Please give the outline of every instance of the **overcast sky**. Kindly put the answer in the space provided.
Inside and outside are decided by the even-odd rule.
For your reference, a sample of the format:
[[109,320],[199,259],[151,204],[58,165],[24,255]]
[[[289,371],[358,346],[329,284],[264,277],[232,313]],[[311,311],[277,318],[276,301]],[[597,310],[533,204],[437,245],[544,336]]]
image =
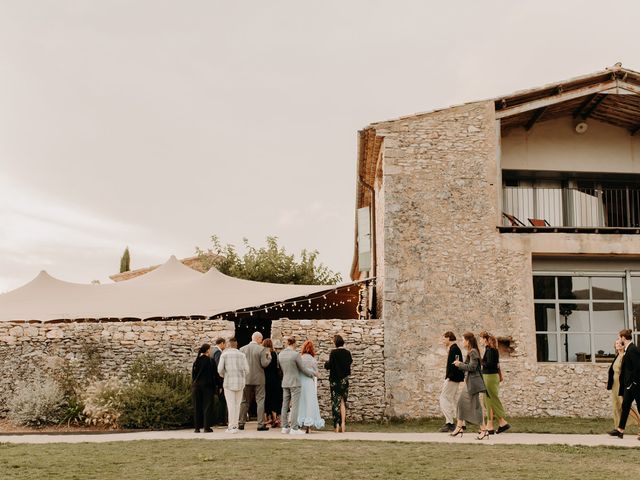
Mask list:
[[117,272],[124,247],[130,246],[133,269],[164,261],[171,255],[192,256],[196,246],[206,247],[212,234],[239,245],[243,236],[257,244],[274,234],[288,250],[319,249],[324,264],[348,277],[353,251],[356,149],[356,131],[374,121],[495,96],[595,71],[622,61],[625,67],[640,69],[637,23],[640,13],[639,2],[615,2],[615,9],[597,1],[349,1],[75,0],[0,0],[0,292],[30,281],[41,269],[67,281],[88,282]]

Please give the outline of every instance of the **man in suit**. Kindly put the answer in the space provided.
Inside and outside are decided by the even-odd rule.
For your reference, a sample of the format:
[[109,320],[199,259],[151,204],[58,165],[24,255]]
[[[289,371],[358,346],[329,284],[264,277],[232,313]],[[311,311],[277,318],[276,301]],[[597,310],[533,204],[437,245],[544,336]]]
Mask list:
[[[289,336],[286,340],[286,348],[279,353],[278,358],[278,362],[283,374],[282,383],[283,395],[283,399],[281,415],[282,429],[282,434],[305,434],[304,430],[300,429],[298,423],[298,407],[301,388],[299,373],[302,373],[307,376],[313,377],[313,371],[304,366],[301,356],[295,349],[295,339]],[[291,409],[291,420],[290,422],[288,414],[289,408]]]
[[444,347],[448,349],[445,378],[442,388],[439,401],[441,410],[445,418],[445,424],[440,428],[440,432],[452,432],[455,428],[454,421],[459,393],[459,384],[464,381],[464,372],[456,367],[453,363],[457,360],[462,360],[462,354],[460,349],[456,343],[456,336],[452,331],[446,331],[442,338],[442,343]]
[[633,401],[635,400],[637,405],[640,406],[640,351],[632,341],[632,331],[628,329],[624,329],[619,332],[620,341],[623,343],[625,350],[620,373],[620,394],[623,398],[620,420],[617,428],[608,433],[612,436],[623,437],[624,431]]
[[264,368],[269,365],[271,358],[270,350],[262,346],[262,342],[263,338],[261,332],[254,332],[252,336],[252,341],[240,349],[247,359],[249,366],[249,371],[244,389],[243,397],[240,409],[239,426],[239,430],[244,430],[244,426],[252,399],[256,401],[257,409],[258,431],[266,431],[270,429],[264,425],[265,380]]
[[215,371],[217,378],[216,391],[214,394],[213,407],[214,417],[214,424],[224,425],[227,418],[227,409],[226,400],[224,394],[223,381],[217,372],[220,357],[224,350],[226,345],[225,338],[220,337],[215,340],[215,346],[212,350],[212,359],[215,365]]

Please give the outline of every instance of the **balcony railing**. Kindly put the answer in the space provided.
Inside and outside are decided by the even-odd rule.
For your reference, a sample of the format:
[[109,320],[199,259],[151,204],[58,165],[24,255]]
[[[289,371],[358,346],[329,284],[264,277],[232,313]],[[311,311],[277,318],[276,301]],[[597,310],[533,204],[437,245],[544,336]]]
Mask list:
[[522,187],[503,187],[503,198],[504,226],[515,227],[531,227],[622,228],[640,228],[640,189],[631,187],[592,189],[584,188],[544,188]]

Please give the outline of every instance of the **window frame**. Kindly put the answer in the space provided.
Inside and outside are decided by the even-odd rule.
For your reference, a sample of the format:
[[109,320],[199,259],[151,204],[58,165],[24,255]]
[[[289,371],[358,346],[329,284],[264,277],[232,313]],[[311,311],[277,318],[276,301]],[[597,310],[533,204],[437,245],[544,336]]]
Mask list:
[[[554,364],[582,364],[589,363],[594,364],[602,362],[596,362],[595,335],[617,335],[619,331],[595,331],[594,326],[594,303],[623,304],[624,327],[632,330],[634,339],[640,339],[640,331],[634,330],[633,313],[633,306],[634,302],[632,298],[631,277],[640,277],[640,271],[627,270],[623,271],[559,271],[539,270],[533,272],[532,284],[536,277],[554,277],[554,299],[536,299],[534,290],[533,300],[534,306],[534,322],[536,345],[536,359],[537,363]],[[589,317],[588,324],[589,331],[584,330],[569,332],[565,331],[560,328],[564,322],[561,318],[560,305],[570,303],[588,306]],[[562,349],[563,343],[563,335],[589,335],[590,361],[577,361],[562,360],[565,353]],[[558,277],[586,277],[588,281],[589,299],[559,299]],[[622,299],[593,299],[593,279],[595,277],[622,278]],[[535,323],[535,310],[537,305],[553,305],[555,311],[556,331],[546,330],[537,330]],[[538,335],[555,335],[557,361],[550,360],[544,361],[537,358],[537,347]],[[640,305],[640,297],[635,302]]]

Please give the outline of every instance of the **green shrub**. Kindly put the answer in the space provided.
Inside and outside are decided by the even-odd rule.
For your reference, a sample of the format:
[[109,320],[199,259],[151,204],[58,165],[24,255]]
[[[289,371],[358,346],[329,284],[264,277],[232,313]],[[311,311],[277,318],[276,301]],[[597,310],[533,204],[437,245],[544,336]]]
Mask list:
[[59,421],[60,424],[67,424],[67,426],[72,424],[77,425],[83,422],[84,418],[84,405],[81,400],[78,396],[73,396],[65,399],[65,404],[63,407]]
[[8,405],[9,412],[8,417],[12,422],[21,425],[39,427],[46,425],[59,423],[64,417],[65,407],[67,403],[65,399],[63,390],[55,380],[47,378],[45,379],[37,379],[30,383],[22,382],[18,384],[13,396],[9,398]]
[[169,368],[155,360],[150,356],[146,355],[138,358],[128,370],[129,384],[120,393],[118,408],[121,414],[119,420],[120,425],[127,428],[144,428],[157,429],[182,427],[190,424],[192,417],[191,394],[191,382],[190,375],[179,369]]
[[163,364],[157,361],[151,355],[140,355],[132,364],[126,372],[131,383],[159,383],[167,385],[173,389],[183,391],[190,391],[191,385],[191,380],[190,375],[186,374],[183,370],[167,367]]
[[165,383],[151,382],[141,382],[124,388],[120,401],[120,407],[121,415],[119,420],[121,425],[126,428],[148,428],[153,429],[176,428],[188,425],[191,421],[192,415],[190,392],[173,388]]

